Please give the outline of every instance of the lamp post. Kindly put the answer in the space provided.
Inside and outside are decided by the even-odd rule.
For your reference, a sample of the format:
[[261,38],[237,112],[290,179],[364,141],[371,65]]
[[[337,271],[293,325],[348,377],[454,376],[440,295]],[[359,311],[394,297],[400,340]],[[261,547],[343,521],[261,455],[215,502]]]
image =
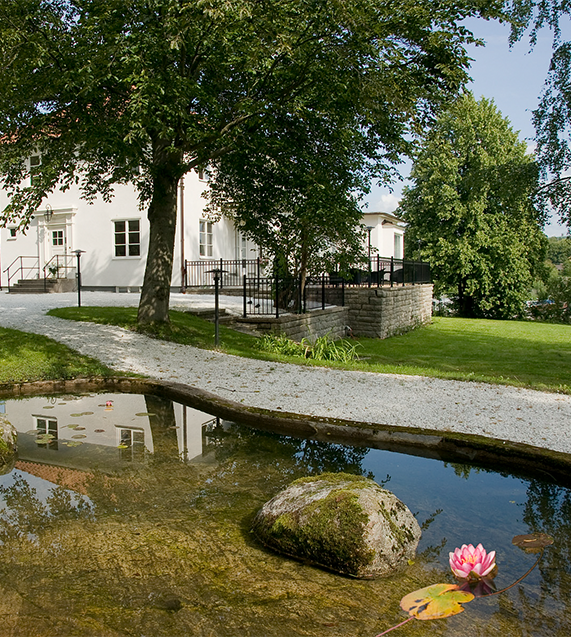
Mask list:
[[219,268],[215,268],[206,272],[214,274],[215,290],[215,347],[218,347],[219,341],[219,284],[220,278],[222,273],[226,271]]
[[79,249],[72,252],[77,256],[77,270],[76,274],[77,280],[78,305],[78,307],[81,307],[81,275],[80,264],[81,254],[85,252],[85,251]]

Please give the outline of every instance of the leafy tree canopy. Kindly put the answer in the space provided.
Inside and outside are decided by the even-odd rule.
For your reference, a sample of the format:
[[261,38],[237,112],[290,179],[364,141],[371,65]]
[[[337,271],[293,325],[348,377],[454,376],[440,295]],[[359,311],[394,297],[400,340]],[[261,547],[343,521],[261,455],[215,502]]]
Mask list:
[[460,311],[463,315],[496,318],[509,318],[520,314],[533,279],[533,274],[543,261],[546,241],[541,227],[544,220],[542,211],[533,204],[532,197],[538,185],[538,169],[534,158],[526,153],[526,144],[519,141],[517,135],[492,102],[485,99],[476,101],[470,92],[459,98],[439,119],[427,135],[413,165],[411,176],[414,185],[405,190],[401,204],[401,213],[409,225],[407,236],[411,245],[419,244],[422,256],[430,262],[433,274],[441,290],[457,295]]
[[536,130],[537,152],[538,161],[542,168],[543,185],[540,192],[558,211],[561,222],[571,228],[571,124],[571,41],[564,35],[570,33],[571,3],[565,0],[508,0],[507,9],[512,25],[512,30],[510,39],[512,43],[523,38],[527,34],[532,47],[536,42],[539,32],[545,27],[553,32],[553,51],[548,74],[538,107],[533,113],[533,122]]
[[554,264],[565,264],[571,260],[571,237],[560,236],[562,237],[549,237],[548,239],[547,258]]
[[[111,198],[114,184],[131,182],[138,190],[141,203],[148,206],[150,242],[139,312],[140,323],[168,320],[168,301],[173,262],[177,182],[184,173],[247,147],[258,153],[267,136],[272,137],[272,154],[277,161],[276,145],[287,136],[290,124],[304,136],[304,122],[316,122],[328,140],[327,124],[361,136],[360,144],[349,143],[351,163],[360,153],[370,177],[387,175],[386,161],[397,161],[440,106],[456,93],[466,79],[468,59],[463,45],[474,38],[460,23],[469,16],[498,17],[502,3],[498,0],[388,0],[281,0],[0,0],[0,136],[0,172],[3,184],[12,194],[11,203],[2,214],[3,222],[19,220],[24,227],[45,196],[55,188],[78,184],[88,199],[99,193]],[[42,171],[32,186],[23,186],[30,174],[29,155],[42,155]],[[340,188],[344,180],[335,178],[319,183]],[[342,151],[342,144],[336,141],[335,152]]]

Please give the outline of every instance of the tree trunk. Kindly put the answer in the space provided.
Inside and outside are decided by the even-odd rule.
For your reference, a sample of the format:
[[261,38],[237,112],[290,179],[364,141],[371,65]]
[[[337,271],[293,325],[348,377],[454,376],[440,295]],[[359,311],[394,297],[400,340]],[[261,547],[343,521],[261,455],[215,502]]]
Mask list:
[[180,176],[181,154],[174,152],[157,142],[154,152],[156,170],[153,180],[153,193],[148,212],[150,226],[148,251],[144,279],[138,311],[138,323],[146,325],[169,322],[169,300],[173,266],[177,213],[177,187]]

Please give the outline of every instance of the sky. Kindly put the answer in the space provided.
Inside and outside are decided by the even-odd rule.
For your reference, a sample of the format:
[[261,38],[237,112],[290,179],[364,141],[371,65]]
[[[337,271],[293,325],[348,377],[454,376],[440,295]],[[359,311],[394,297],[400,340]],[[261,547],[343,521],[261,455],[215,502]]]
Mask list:
[[[466,87],[472,91],[477,99],[483,96],[493,100],[502,114],[510,120],[513,129],[520,132],[520,139],[525,140],[532,146],[535,131],[531,119],[531,113],[537,106],[548,70],[551,56],[552,37],[549,31],[540,32],[537,43],[531,52],[527,39],[520,41],[510,49],[508,44],[509,26],[492,21],[478,20],[473,19],[468,23],[475,35],[485,40],[486,47],[471,46],[468,50],[473,60],[469,73],[473,81]],[[375,188],[367,198],[368,210],[390,212],[397,207],[404,181],[395,185],[392,193],[386,188]],[[553,219],[551,223],[544,228],[547,236],[560,236],[568,232]],[[410,169],[410,163],[401,165],[401,176],[406,177]]]

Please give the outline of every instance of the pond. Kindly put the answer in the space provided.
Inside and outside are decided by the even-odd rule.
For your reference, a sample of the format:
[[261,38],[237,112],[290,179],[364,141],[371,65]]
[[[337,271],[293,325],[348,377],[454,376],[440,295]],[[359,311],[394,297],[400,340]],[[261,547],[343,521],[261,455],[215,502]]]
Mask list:
[[[475,599],[453,618],[430,621],[412,620],[389,635],[568,637],[571,632],[571,501],[569,489],[546,479],[505,474],[470,466],[380,450],[277,435],[226,421],[159,397],[127,394],[97,394],[81,396],[38,397],[1,402],[0,408],[20,432],[17,465],[0,477],[0,588],[1,636],[187,636],[211,637],[334,636],[373,637],[408,617],[398,606],[403,595],[434,583],[455,583],[448,565],[448,552],[465,543],[481,544],[497,553],[496,589],[507,587],[532,566],[537,556],[524,553],[510,542],[516,534],[547,532],[556,542],[547,548],[538,568],[516,586],[499,595]],[[358,580],[346,578],[275,554],[261,546],[250,533],[251,521],[261,505],[296,478],[327,471],[366,475],[392,491],[413,511],[424,530],[415,560],[403,574],[382,580]]]

